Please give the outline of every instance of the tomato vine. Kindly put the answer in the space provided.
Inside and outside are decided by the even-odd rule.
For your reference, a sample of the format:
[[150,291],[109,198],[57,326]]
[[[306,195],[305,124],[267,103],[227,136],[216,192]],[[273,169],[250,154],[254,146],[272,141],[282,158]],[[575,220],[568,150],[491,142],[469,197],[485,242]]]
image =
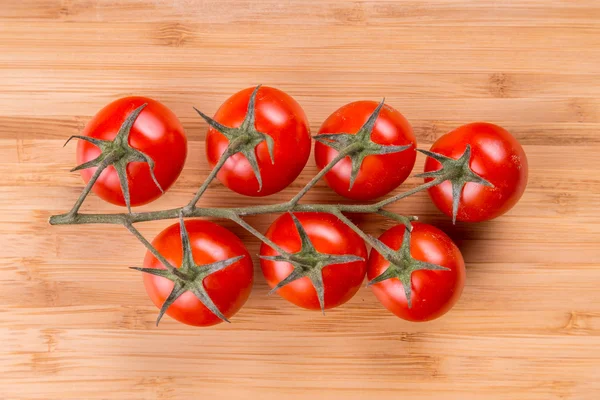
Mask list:
[[[392,267],[369,282],[374,283],[395,277],[401,278],[410,307],[410,275],[417,270],[444,270],[444,267],[411,259],[407,245],[410,241],[411,222],[418,217],[401,215],[385,209],[388,205],[446,181],[451,181],[454,201],[452,211],[455,220],[462,189],[466,182],[491,185],[468,167],[471,154],[469,146],[458,161],[426,150],[418,150],[441,163],[441,169],[420,175],[430,179],[419,186],[372,204],[299,204],[301,200],[310,189],[342,159],[349,157],[352,162],[352,184],[365,157],[404,151],[412,146],[387,146],[374,143],[370,140],[372,130],[385,101],[379,104],[357,134],[317,135],[316,140],[337,150],[338,155],[324,167],[289,201],[277,204],[227,208],[223,207],[203,207],[196,205],[229,157],[240,152],[248,159],[260,186],[262,182],[254,151],[261,142],[266,142],[272,159],[273,140],[268,134],[258,131],[254,125],[255,118],[254,114],[256,94],[259,87],[255,88],[249,100],[247,114],[242,125],[236,129],[224,126],[197,110],[199,114],[210,126],[226,136],[230,144],[188,205],[173,209],[137,213],[131,211],[127,183],[126,168],[128,163],[134,161],[147,163],[152,173],[154,161],[143,153],[129,146],[127,139],[132,125],[144,106],[139,107],[127,117],[114,141],[101,141],[83,136],[71,137],[88,141],[100,147],[102,153],[97,159],[79,166],[75,170],[92,167],[98,167],[69,212],[52,216],[49,221],[51,225],[94,224],[117,224],[125,227],[163,264],[166,270],[137,269],[143,272],[161,276],[175,283],[173,291],[162,307],[159,319],[168,307],[186,290],[192,291],[213,313],[223,320],[227,321],[202,288],[202,279],[210,273],[226,267],[236,261],[231,259],[209,265],[199,266],[194,263],[185,231],[184,218],[208,217],[227,219],[236,223],[279,253],[273,260],[285,260],[298,267],[302,260],[298,253],[290,254],[244,220],[245,216],[273,213],[320,212],[332,214],[338,218],[388,261]],[[118,172],[128,212],[111,214],[81,213],[80,208],[103,170],[112,164]],[[180,219],[184,258],[183,264],[178,268],[170,264],[135,227],[137,223],[175,218]],[[375,213],[402,223],[406,228],[403,247],[399,252],[393,251],[383,243],[369,235],[347,218],[343,213]],[[316,252],[298,221],[293,217],[303,242],[302,255],[318,261],[315,268],[303,270],[298,268],[275,288],[280,287],[303,275],[310,276],[320,294],[319,301],[323,309],[323,288],[319,272],[324,266],[334,262],[343,263],[357,261],[355,256],[334,257]]]

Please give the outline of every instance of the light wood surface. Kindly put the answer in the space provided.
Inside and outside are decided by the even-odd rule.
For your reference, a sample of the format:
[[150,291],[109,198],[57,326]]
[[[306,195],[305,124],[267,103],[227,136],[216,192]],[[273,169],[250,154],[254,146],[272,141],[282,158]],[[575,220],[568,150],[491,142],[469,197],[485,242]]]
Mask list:
[[[600,2],[595,1],[551,0],[324,1],[116,0],[1,0],[0,15],[0,399],[347,399],[559,399],[600,399]],[[212,114],[231,93],[258,83],[275,86],[293,95],[304,107],[314,132],[329,113],[350,100],[383,98],[412,122],[421,148],[457,125],[481,119],[503,125],[522,142],[529,158],[530,182],[522,201],[508,214],[490,223],[451,226],[422,193],[393,206],[395,211],[416,215],[448,232],[459,244],[467,263],[467,285],[459,304],[441,320],[420,324],[405,323],[388,313],[365,287],[346,305],[322,315],[296,308],[277,296],[266,297],[267,287],[256,263],[256,284],[251,298],[230,324],[202,330],[186,327],[166,317],[159,328],[153,327],[157,311],[146,295],[139,275],[126,267],[140,265],[146,251],[124,228],[116,226],[48,226],[48,216],[68,210],[83,187],[79,174],[67,172],[74,164],[74,146],[61,147],[67,136],[78,133],[93,114],[112,99],[131,94],[148,95],[165,103],[180,117],[190,139],[188,160],[182,176],[169,193],[145,209],[161,209],[185,204],[209,172],[203,151],[206,126],[194,113],[192,105]],[[204,205],[251,205],[255,200],[232,194],[216,181],[200,203]],[[285,191],[261,202],[286,201],[316,172],[312,158],[300,179]],[[358,218],[368,232],[378,235],[392,224],[382,218]],[[306,200],[332,202],[340,200],[321,182]],[[87,211],[118,211],[92,195],[83,208]],[[258,252],[258,242],[240,228],[224,223],[247,242],[252,255]],[[141,231],[151,239],[170,222],[140,224]],[[249,219],[263,232],[275,216]],[[420,181],[411,177],[403,187],[411,188]]]

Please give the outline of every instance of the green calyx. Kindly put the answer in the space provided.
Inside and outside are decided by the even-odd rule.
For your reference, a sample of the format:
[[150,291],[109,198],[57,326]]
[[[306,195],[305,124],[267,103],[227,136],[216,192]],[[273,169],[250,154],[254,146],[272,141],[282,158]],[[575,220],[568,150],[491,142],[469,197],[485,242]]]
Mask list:
[[96,158],[77,166],[70,171],[72,172],[93,167],[98,167],[98,174],[110,165],[114,167],[118,175],[125,202],[129,213],[131,213],[129,186],[127,175],[127,165],[131,162],[143,162],[148,164],[152,178],[157,187],[163,192],[161,185],[158,182],[154,174],[154,162],[151,157],[134,148],[129,145],[129,137],[130,131],[135,121],[141,112],[148,104],[143,104],[129,114],[121,126],[115,138],[111,141],[94,138],[86,136],[76,135],[71,136],[65,143],[65,146],[73,138],[80,139],[92,143],[101,149],[101,154]]
[[261,259],[276,261],[283,261],[292,264],[294,269],[289,275],[275,286],[268,294],[271,294],[288,284],[301,278],[308,277],[316,291],[321,309],[324,315],[325,302],[324,299],[324,287],[322,273],[323,268],[329,265],[336,264],[342,264],[359,261],[364,261],[364,258],[354,255],[339,255],[322,253],[317,251],[311,241],[308,235],[300,222],[294,214],[290,212],[296,228],[301,240],[301,249],[296,253],[286,253],[274,256],[260,256]]
[[271,160],[274,164],[274,141],[272,137],[265,133],[258,131],[255,126],[255,106],[257,94],[261,85],[258,85],[252,93],[248,103],[247,112],[244,120],[240,126],[236,128],[227,127],[214,120],[195,108],[195,111],[213,128],[222,134],[229,140],[229,144],[226,150],[221,157],[223,162],[232,155],[238,153],[242,153],[246,158],[250,164],[259,185],[259,193],[262,188],[262,179],[256,155],[256,147],[265,140]]
[[446,181],[450,181],[452,185],[452,195],[453,199],[452,206],[452,218],[455,225],[462,191],[466,183],[472,182],[489,187],[495,186],[477,174],[470,168],[471,152],[471,146],[467,145],[463,154],[457,160],[440,154],[425,150],[419,149],[416,150],[438,161],[443,167],[438,170],[415,175],[416,177],[427,178],[432,178],[439,183]]
[[379,245],[377,251],[390,263],[387,269],[381,274],[368,282],[368,286],[393,278],[397,278],[402,283],[409,308],[412,308],[412,294],[411,277],[413,272],[420,270],[442,270],[447,271],[450,269],[439,265],[418,260],[412,257],[410,250],[410,246],[411,234],[409,229],[405,229],[402,245],[399,250],[393,250],[376,238],[371,239]]
[[190,291],[214,314],[222,320],[226,322],[230,322],[221,312],[209,296],[204,286],[203,281],[206,277],[231,265],[242,259],[243,255],[212,263],[199,265],[194,262],[191,245],[182,215],[180,215],[180,228],[183,253],[181,268],[175,268],[166,264],[167,269],[163,269],[131,267],[131,269],[158,276],[168,279],[175,283],[171,292],[161,307],[156,323],[158,325],[161,319],[169,307],[185,292]]
[[373,142],[371,138],[374,126],[386,99],[383,99],[356,134],[346,133],[331,134],[327,133],[320,134],[312,137],[317,141],[335,149],[340,153],[349,156],[352,163],[352,167],[348,191],[351,190],[364,160],[367,156],[388,154],[400,152],[409,149],[413,145],[383,145]]

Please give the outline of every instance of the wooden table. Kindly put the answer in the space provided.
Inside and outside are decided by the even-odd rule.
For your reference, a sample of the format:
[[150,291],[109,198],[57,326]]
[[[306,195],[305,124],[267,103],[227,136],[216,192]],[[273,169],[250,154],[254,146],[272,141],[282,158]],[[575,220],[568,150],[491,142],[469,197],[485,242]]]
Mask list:
[[[599,399],[600,387],[600,4],[596,1],[497,1],[487,0],[387,1],[195,0],[146,1],[5,0],[0,7],[0,399],[346,399]],[[158,311],[148,300],[139,275],[126,267],[140,265],[146,251],[122,226],[48,226],[48,216],[68,210],[83,187],[79,174],[67,172],[75,165],[74,146],[61,147],[67,136],[79,133],[92,115],[112,99],[131,94],[151,96],[165,103],[179,116],[189,135],[189,156],[182,176],[167,195],[143,210],[183,206],[209,172],[204,153],[205,123],[193,112],[192,105],[212,114],[231,93],[258,83],[273,85],[293,95],[304,106],[314,133],[328,114],[348,101],[385,98],[412,122],[421,147],[427,148],[435,138],[466,122],[485,120],[503,125],[523,143],[530,162],[530,179],[527,192],[512,212],[490,223],[452,226],[422,193],[394,206],[395,211],[416,215],[448,232],[460,245],[468,266],[466,290],[457,306],[442,319],[422,324],[407,323],[389,314],[365,287],[346,305],[322,315],[296,308],[276,296],[266,297],[267,287],[256,263],[256,283],[251,298],[231,324],[197,330],[165,318],[158,329],[153,325]],[[202,205],[249,205],[256,201],[233,194],[216,181],[202,200]],[[316,172],[312,158],[300,179],[284,192],[259,202],[286,201]],[[388,220],[363,218],[358,221],[375,236],[392,225]],[[306,200],[332,202],[341,200],[321,183]],[[114,213],[116,209],[91,196],[83,210]],[[140,224],[141,233],[152,239],[169,221]],[[255,238],[226,222],[247,243],[252,255],[259,250]],[[275,216],[249,219],[263,232]],[[420,180],[411,177],[403,188],[416,186]]]

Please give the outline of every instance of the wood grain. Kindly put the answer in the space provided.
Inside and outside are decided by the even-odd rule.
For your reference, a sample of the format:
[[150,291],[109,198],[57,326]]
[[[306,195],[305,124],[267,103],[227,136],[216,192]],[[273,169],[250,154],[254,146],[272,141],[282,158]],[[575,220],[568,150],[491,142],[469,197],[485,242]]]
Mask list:
[[[591,400],[600,398],[600,144],[600,3],[592,0],[523,0],[519,1],[465,0],[402,1],[186,0],[3,0],[0,12],[0,399],[173,399],[177,398],[344,399],[554,399]],[[490,223],[451,226],[422,193],[393,206],[396,211],[415,214],[447,231],[461,247],[469,268],[466,289],[458,305],[441,320],[420,324],[405,323],[389,314],[366,288],[346,305],[323,316],[296,308],[276,296],[269,297],[259,269],[252,297],[230,325],[195,330],[165,318],[159,328],[153,327],[157,311],[147,298],[139,276],[125,267],[140,265],[145,249],[120,226],[47,226],[48,216],[69,209],[82,187],[80,176],[67,172],[74,164],[74,147],[61,148],[65,138],[80,131],[91,116],[107,102],[128,94],[148,95],[165,103],[179,115],[190,139],[189,157],[181,178],[167,194],[144,210],[183,206],[209,172],[203,151],[206,126],[193,112],[192,105],[211,113],[234,91],[259,83],[275,86],[293,95],[304,107],[314,132],[328,114],[349,100],[383,98],[412,121],[421,148],[458,125],[481,119],[503,125],[523,143],[530,161],[530,184],[521,202],[508,214]],[[203,205],[248,205],[254,200],[234,195],[216,181],[202,200]],[[316,172],[312,159],[299,180],[285,191],[262,201],[274,202],[286,200]],[[356,220],[375,236],[392,225],[388,220],[362,216]],[[321,183],[306,200],[328,202],[341,201]],[[110,212],[116,209],[92,196],[83,209]],[[252,255],[258,252],[258,243],[246,232],[224,223],[247,242]],[[145,223],[140,230],[153,238],[168,222]],[[274,216],[250,218],[258,229],[265,230]],[[411,177],[403,188],[419,184]]]

